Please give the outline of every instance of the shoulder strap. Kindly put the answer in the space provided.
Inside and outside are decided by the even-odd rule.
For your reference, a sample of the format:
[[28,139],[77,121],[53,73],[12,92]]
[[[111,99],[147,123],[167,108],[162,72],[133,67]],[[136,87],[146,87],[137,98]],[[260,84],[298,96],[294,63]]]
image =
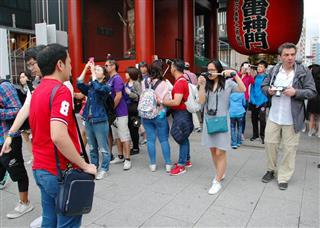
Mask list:
[[[73,115],[76,125],[78,137],[80,141],[81,147],[81,156],[83,156],[86,162],[89,163],[89,161],[82,138],[80,132],[76,117],[74,111],[72,111],[73,113]],[[58,150],[54,143],[54,149],[56,161],[56,166],[58,174],[59,181],[61,182],[63,178],[62,176],[62,172],[60,166],[60,162],[58,154]],[[50,111],[51,110],[54,97],[55,97],[57,90],[63,85],[56,85],[53,89],[50,96],[50,101],[49,103],[50,107]]]
[[185,76],[186,74],[189,80],[189,81],[187,82],[192,83],[191,79],[187,71],[185,74]]
[[151,87],[154,91],[157,87],[162,81],[163,80],[158,79],[156,83]]
[[149,88],[148,79],[147,77],[145,80],[144,78],[145,89],[148,89]]

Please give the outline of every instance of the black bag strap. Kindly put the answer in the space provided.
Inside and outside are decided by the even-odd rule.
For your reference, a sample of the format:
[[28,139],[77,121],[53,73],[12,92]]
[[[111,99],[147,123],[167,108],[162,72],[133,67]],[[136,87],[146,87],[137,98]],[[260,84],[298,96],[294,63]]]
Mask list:
[[[84,158],[87,163],[89,163],[88,155],[87,155],[83,141],[81,135],[77,120],[75,114],[73,110],[73,117],[75,121],[77,130],[78,137],[81,145],[81,153],[80,155]],[[54,145],[54,150],[56,162],[56,166],[58,174],[58,180],[61,182],[63,179],[62,170],[61,172],[60,164],[60,160],[58,154],[58,150],[55,144]],[[50,108],[50,112],[51,110],[54,97],[55,96],[57,91],[61,86],[62,85],[56,85],[53,89],[50,96],[50,104],[49,102]]]
[[151,87],[154,91],[157,87],[162,81],[163,80],[158,79],[156,83]]

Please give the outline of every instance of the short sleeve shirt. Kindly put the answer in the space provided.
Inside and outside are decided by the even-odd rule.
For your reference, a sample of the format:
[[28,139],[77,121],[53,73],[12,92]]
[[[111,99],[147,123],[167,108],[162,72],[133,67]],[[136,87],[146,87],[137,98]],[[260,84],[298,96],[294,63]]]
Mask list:
[[171,108],[175,110],[186,110],[185,100],[186,102],[187,100],[189,95],[189,91],[188,82],[185,78],[184,75],[181,75],[176,81],[174,84],[172,91],[172,98],[174,99],[175,94],[183,94],[183,97],[181,103],[177,106],[172,106]]
[[122,98],[121,98],[119,103],[115,110],[117,118],[118,117],[127,116],[128,114],[128,110],[126,101],[125,96],[124,89],[125,85],[122,79],[119,74],[117,74],[115,75],[109,79],[107,84],[111,87],[111,94],[113,98],[114,98],[117,92],[122,92]]
[[[54,155],[54,145],[51,139],[50,126],[51,121],[59,121],[67,126],[69,135],[78,152],[80,152],[80,146],[75,121],[73,117],[72,98],[70,90],[59,81],[57,80],[43,78],[40,84],[34,91],[31,98],[29,121],[33,137],[33,145],[32,149],[34,157],[33,170],[42,169],[47,171],[57,176],[55,153]],[[60,162],[60,166],[62,170],[65,170],[70,162],[58,151]],[[52,106],[50,110],[50,98],[52,90],[58,85],[60,86],[53,99]]]

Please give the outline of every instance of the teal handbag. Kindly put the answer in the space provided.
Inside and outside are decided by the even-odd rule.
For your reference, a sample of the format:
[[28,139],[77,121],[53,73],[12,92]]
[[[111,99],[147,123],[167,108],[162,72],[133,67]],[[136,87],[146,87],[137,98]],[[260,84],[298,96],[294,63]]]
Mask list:
[[227,116],[207,116],[206,114],[205,118],[207,129],[207,133],[210,134],[226,132],[228,132]]
[[207,92],[208,101],[206,107],[207,105],[207,115],[206,113],[205,118],[207,129],[207,133],[210,134],[219,133],[228,132],[228,129],[227,116],[216,116],[218,109],[218,95],[216,92],[216,105],[215,109],[208,109],[209,95]]

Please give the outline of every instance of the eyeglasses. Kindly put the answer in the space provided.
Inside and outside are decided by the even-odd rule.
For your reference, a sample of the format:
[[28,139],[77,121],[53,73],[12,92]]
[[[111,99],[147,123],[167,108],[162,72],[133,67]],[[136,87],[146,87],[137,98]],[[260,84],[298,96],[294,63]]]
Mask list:
[[110,65],[106,64],[105,63],[105,67],[109,67],[113,65],[115,64],[108,64]]
[[33,68],[37,63],[36,61],[34,62],[28,63],[26,67],[27,67],[28,70],[32,70]]

